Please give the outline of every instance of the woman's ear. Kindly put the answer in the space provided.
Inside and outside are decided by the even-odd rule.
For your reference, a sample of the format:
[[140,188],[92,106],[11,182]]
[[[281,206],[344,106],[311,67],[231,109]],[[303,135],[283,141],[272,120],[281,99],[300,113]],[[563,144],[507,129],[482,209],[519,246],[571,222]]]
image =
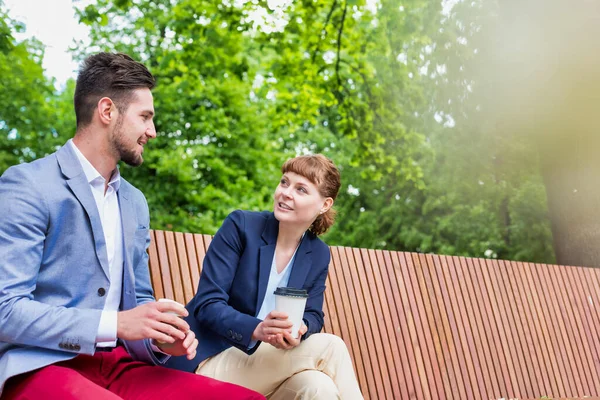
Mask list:
[[328,197],[327,197],[324,202],[322,208],[321,206],[320,214],[323,214],[327,212],[332,206],[334,202],[332,198]]

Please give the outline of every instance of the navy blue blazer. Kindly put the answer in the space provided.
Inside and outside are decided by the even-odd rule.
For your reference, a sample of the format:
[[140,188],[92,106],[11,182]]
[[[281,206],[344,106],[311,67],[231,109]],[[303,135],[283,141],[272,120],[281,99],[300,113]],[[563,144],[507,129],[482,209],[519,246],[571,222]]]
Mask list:
[[[193,372],[200,362],[233,346],[249,354],[253,353],[261,343],[249,350],[252,333],[261,321],[256,316],[264,299],[277,240],[279,223],[272,212],[253,212],[236,210],[228,216],[212,241],[205,257],[197,294],[186,307],[190,315],[186,319],[199,341],[196,357],[191,361],[183,357],[171,357],[166,366]],[[288,286],[306,289],[309,295],[303,318],[308,330],[302,339],[321,331],[323,324],[323,297],[330,258],[329,247],[311,232],[307,232],[301,242],[294,260]]]

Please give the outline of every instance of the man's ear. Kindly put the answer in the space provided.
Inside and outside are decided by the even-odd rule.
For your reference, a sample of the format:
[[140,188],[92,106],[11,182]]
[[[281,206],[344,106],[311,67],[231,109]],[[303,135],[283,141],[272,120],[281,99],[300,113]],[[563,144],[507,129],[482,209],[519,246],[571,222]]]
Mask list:
[[109,125],[113,120],[116,116],[116,107],[114,103],[111,99],[107,97],[103,97],[98,101],[97,108],[99,119],[102,124]]

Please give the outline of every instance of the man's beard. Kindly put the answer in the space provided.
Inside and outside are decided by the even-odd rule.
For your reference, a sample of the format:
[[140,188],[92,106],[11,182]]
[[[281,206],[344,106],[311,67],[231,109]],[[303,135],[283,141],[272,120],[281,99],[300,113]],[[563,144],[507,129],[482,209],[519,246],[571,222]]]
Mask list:
[[123,121],[123,117],[120,116],[117,121],[113,130],[113,134],[111,136],[111,145],[113,150],[120,160],[131,166],[136,167],[143,163],[143,159],[142,155],[136,153],[136,148],[128,148],[125,137],[124,133],[122,130]]

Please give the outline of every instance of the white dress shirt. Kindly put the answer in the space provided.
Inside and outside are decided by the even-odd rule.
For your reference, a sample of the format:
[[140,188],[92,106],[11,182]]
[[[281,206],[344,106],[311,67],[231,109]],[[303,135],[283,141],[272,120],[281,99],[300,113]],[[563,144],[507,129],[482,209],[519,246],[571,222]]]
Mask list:
[[123,266],[123,237],[119,204],[117,194],[120,184],[120,174],[118,168],[114,170],[105,193],[105,180],[102,176],[85,157],[73,142],[69,139],[68,143],[76,153],[87,179],[94,197],[98,210],[104,235],[110,274],[109,279],[110,283],[107,291],[106,300],[101,316],[96,341],[98,347],[116,347],[117,333],[117,314],[120,305],[122,290]]

